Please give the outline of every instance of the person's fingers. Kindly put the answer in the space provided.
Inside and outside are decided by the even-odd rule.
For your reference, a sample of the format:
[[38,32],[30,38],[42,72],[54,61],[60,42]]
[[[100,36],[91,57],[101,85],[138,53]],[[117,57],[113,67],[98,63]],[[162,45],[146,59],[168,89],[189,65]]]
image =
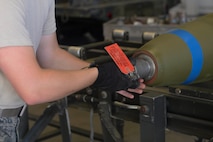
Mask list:
[[121,95],[131,99],[134,98],[134,95],[124,90],[119,90],[121,91],[115,91]]
[[146,86],[143,82],[145,81],[142,79],[139,80],[140,84],[137,88],[134,89],[130,88],[128,88],[129,93],[130,92],[134,92],[135,93],[142,94],[143,90],[143,88],[144,90]]
[[129,88],[128,91],[122,90],[116,91],[117,93],[128,98],[132,98],[130,99],[134,98],[134,95],[132,93],[142,94],[143,93],[143,89],[147,86],[143,83],[144,81],[145,80],[141,79],[139,80],[140,84],[138,87],[138,88],[133,89]]
[[131,92],[139,94],[142,94],[143,92],[144,91],[140,88],[133,89],[129,88],[128,91]]
[[140,84],[137,88],[144,89],[145,89],[146,85],[145,86],[144,81],[145,80],[141,79],[139,80]]
[[138,88],[143,89],[145,89],[146,85],[143,83],[141,83]]

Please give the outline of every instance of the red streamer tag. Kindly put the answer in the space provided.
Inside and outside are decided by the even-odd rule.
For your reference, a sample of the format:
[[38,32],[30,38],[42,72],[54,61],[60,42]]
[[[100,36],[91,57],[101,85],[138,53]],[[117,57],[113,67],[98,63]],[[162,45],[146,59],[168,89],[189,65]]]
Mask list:
[[115,44],[112,44],[108,46],[105,47],[105,49],[111,57],[118,67],[122,73],[126,74],[130,74],[129,73],[134,71],[134,67],[130,61],[121,49],[117,43],[113,43]]

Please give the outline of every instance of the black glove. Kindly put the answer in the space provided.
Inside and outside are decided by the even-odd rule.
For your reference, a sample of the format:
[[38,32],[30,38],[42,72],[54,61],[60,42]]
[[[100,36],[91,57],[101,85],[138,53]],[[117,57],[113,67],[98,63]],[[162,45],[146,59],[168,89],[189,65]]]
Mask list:
[[119,69],[114,62],[110,62],[97,66],[99,72],[97,80],[96,80],[92,86],[93,87],[101,88],[106,89],[112,91],[127,90],[129,88],[133,88],[133,89],[138,87],[139,85],[139,81],[138,79],[134,79],[132,78],[128,75],[123,74]]

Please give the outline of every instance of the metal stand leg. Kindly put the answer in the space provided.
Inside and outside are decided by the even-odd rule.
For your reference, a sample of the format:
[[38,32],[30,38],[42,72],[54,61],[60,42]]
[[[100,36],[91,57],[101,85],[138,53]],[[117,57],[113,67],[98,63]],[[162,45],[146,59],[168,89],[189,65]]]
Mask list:
[[67,98],[65,98],[62,103],[64,105],[63,108],[62,106],[59,114],[59,118],[61,127],[61,131],[63,142],[71,142],[71,130],[69,118],[69,114],[67,108],[68,104],[67,103]]
[[165,134],[166,116],[166,101],[164,96],[162,95],[151,93],[146,93],[148,94],[141,95],[140,98],[141,111],[140,116],[141,134],[141,142],[165,142]]
[[57,113],[59,113],[61,123],[61,127],[63,140],[65,142],[71,142],[71,133],[70,128],[67,128],[71,125],[69,125],[69,121],[67,109],[67,99],[65,98],[49,105],[45,110],[43,113],[35,123],[33,126],[26,135],[23,140],[23,142],[32,142],[36,141],[44,129],[49,123],[56,114]]
[[119,133],[113,124],[110,116],[111,116],[109,104],[106,102],[100,102],[99,106],[98,104],[99,113],[101,121],[103,132],[104,142],[123,142],[123,141]]
[[69,115],[67,109],[65,109],[62,115],[60,113],[59,116],[61,128],[61,132],[63,140],[63,142],[71,142],[71,130],[70,126]]
[[112,117],[112,122],[118,131],[122,139],[124,139],[124,127],[125,123],[124,120],[113,118]]

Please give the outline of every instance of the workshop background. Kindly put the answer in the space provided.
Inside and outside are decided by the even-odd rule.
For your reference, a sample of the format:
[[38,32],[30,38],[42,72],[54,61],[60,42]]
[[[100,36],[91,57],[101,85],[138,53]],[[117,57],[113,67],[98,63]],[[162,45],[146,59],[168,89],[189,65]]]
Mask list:
[[[58,40],[61,46],[66,50],[71,46],[76,47],[82,47],[89,44],[109,40],[120,41],[127,40],[135,44],[140,45],[150,40],[156,36],[174,28],[179,25],[193,20],[203,15],[213,12],[213,0],[202,0],[202,2],[198,0],[115,0],[117,1],[109,0],[56,0],[56,9],[57,31]],[[77,104],[70,101],[67,108],[65,103],[65,107],[68,111],[69,118],[72,132],[72,142],[96,142],[103,141],[102,133],[102,125],[100,121],[100,117],[96,110],[93,110],[90,104]],[[37,141],[48,142],[63,142],[60,130],[60,121],[59,116],[62,114],[53,112],[55,108],[53,105],[53,110],[47,110],[52,107],[51,103],[46,103],[46,104],[31,106],[29,108],[29,122],[31,129],[39,117],[44,121],[41,117],[42,116],[51,120],[45,127]],[[140,126],[138,123],[131,121],[121,121],[121,125],[123,128],[123,136],[124,142],[140,142],[141,137]],[[207,142],[208,140],[166,129],[166,142]],[[150,32],[151,36],[141,38],[141,33],[145,33]],[[61,99],[62,103],[57,101],[58,105],[64,105]],[[40,132],[39,127],[37,131]]]

